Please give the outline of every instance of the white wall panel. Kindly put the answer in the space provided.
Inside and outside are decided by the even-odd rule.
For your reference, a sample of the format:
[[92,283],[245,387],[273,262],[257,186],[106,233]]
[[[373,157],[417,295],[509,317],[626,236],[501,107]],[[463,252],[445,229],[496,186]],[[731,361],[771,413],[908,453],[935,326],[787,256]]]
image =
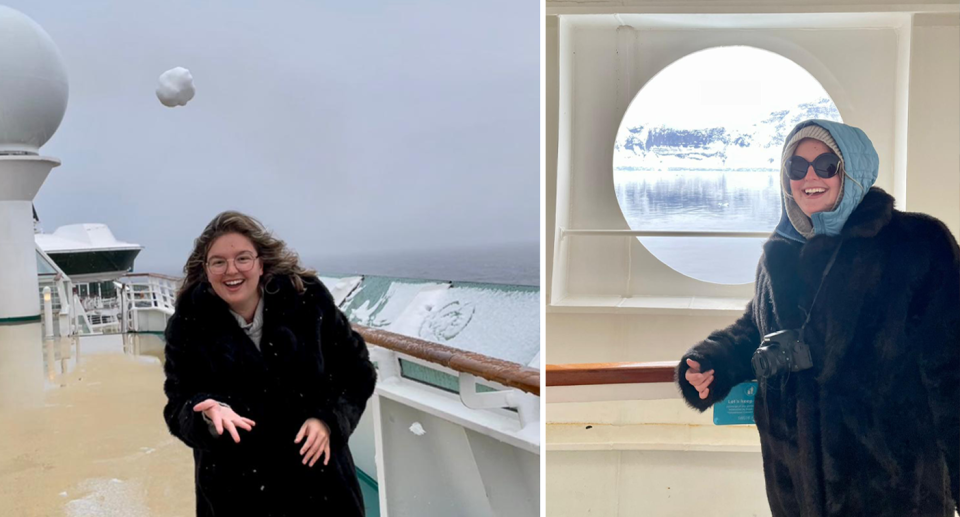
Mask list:
[[614,451],[603,452],[547,452],[546,463],[547,476],[546,483],[546,513],[552,517],[617,516],[619,504],[619,470],[620,452]]
[[956,237],[960,235],[960,153],[957,148],[960,136],[960,51],[960,15],[918,15],[914,17],[910,61],[907,174],[906,178],[907,210],[927,213],[944,221]]

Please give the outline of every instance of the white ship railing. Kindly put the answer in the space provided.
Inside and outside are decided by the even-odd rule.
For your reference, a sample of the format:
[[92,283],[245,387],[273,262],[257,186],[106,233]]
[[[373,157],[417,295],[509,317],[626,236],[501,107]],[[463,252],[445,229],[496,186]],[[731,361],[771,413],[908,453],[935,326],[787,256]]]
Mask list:
[[131,299],[127,302],[133,305],[127,308],[141,309],[150,308],[173,311],[175,307],[176,295],[181,279],[175,277],[153,273],[140,273],[138,274],[131,274],[121,278],[121,282],[129,288]]
[[[135,273],[121,278],[117,297],[91,300],[87,303],[94,303],[89,310],[84,307],[77,296],[72,293],[72,284],[69,280],[58,277],[54,279],[54,312],[68,320],[68,325],[61,324],[57,335],[95,335],[105,333],[137,332],[144,330],[159,330],[141,328],[140,318],[137,317],[139,311],[159,311],[168,317],[174,313],[176,292],[179,286],[179,278],[153,273]],[[41,281],[41,289],[45,284]]]
[[[426,364],[439,371],[457,376],[460,398],[465,406],[472,409],[503,408],[515,409],[522,428],[539,423],[540,371],[523,365],[453,348],[435,343],[382,330],[377,330],[357,325],[352,326],[362,335],[367,343],[383,349],[377,352],[379,374],[382,381],[401,376],[400,359]],[[505,388],[498,391],[478,393],[475,388],[479,377]],[[523,397],[523,393],[533,397]]]
[[82,304],[76,303],[77,328],[80,329],[80,334],[90,334],[117,333],[121,332],[121,323],[116,314],[105,314],[101,313],[93,314],[86,312]]
[[[138,273],[128,275],[119,279],[123,286],[121,293],[121,319],[124,332],[161,331],[166,318],[174,314],[176,302],[176,294],[179,288],[181,279],[176,277],[153,273]],[[139,316],[146,312],[160,312],[165,316],[156,322],[146,321]]]
[[[539,511],[539,440],[540,373],[538,369],[386,331],[353,325],[366,341],[378,370],[377,389],[367,408],[373,419],[375,456],[381,515],[457,515],[463,504],[473,504],[471,515],[537,515]],[[432,375],[447,376],[446,382],[428,381],[405,372],[422,368]]]

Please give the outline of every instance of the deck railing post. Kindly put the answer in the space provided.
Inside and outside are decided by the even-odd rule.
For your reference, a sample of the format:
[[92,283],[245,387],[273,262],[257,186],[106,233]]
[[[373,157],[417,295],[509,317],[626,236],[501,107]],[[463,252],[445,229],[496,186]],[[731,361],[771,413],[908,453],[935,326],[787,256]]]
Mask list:
[[401,374],[398,357],[396,353],[390,350],[375,345],[370,347],[370,352],[371,360],[377,364],[378,379],[382,382],[399,379]]
[[540,411],[540,397],[535,396],[515,390],[511,393],[511,398],[514,398],[513,405],[517,409],[520,422],[522,429],[532,429],[539,433]]
[[44,286],[42,291],[43,299],[43,319],[44,323],[43,327],[44,331],[44,338],[48,340],[52,339],[54,335],[52,301],[52,292],[49,286]]

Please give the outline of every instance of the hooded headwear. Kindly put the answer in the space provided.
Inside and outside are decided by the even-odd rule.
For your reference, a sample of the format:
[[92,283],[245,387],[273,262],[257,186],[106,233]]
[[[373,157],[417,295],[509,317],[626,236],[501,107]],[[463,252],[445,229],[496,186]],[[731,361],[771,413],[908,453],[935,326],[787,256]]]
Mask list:
[[[802,243],[815,235],[839,235],[847,219],[861,201],[878,177],[879,167],[879,158],[871,142],[864,132],[858,128],[827,120],[814,119],[798,123],[786,138],[781,163],[781,189],[783,198],[781,219],[775,231],[782,236]],[[841,186],[836,203],[831,211],[814,213],[810,218],[803,213],[791,195],[785,167],[786,159],[792,156],[799,142],[805,138],[813,138],[822,142],[834,151],[841,158]]]

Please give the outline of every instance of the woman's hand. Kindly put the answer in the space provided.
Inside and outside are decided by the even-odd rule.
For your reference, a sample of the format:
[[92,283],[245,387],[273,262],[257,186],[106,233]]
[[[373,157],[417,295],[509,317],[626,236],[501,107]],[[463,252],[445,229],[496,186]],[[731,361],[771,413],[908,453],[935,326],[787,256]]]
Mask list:
[[316,418],[308,418],[302,426],[295,440],[298,445],[306,436],[306,441],[300,451],[301,456],[304,456],[302,463],[306,465],[308,461],[311,468],[321,456],[324,455],[323,465],[327,465],[330,458],[330,431],[328,426],[323,422]]
[[686,362],[690,368],[686,371],[685,376],[686,380],[698,391],[701,399],[706,399],[709,394],[709,386],[714,379],[714,370],[710,370],[702,373],[700,371],[700,363],[687,358]]
[[236,428],[252,431],[252,427],[256,425],[253,420],[240,416],[234,412],[232,408],[222,405],[217,401],[213,399],[207,399],[194,406],[193,410],[196,412],[201,412],[212,422],[216,429],[218,435],[222,435],[225,427],[231,435],[235,443],[240,443],[240,438]]

